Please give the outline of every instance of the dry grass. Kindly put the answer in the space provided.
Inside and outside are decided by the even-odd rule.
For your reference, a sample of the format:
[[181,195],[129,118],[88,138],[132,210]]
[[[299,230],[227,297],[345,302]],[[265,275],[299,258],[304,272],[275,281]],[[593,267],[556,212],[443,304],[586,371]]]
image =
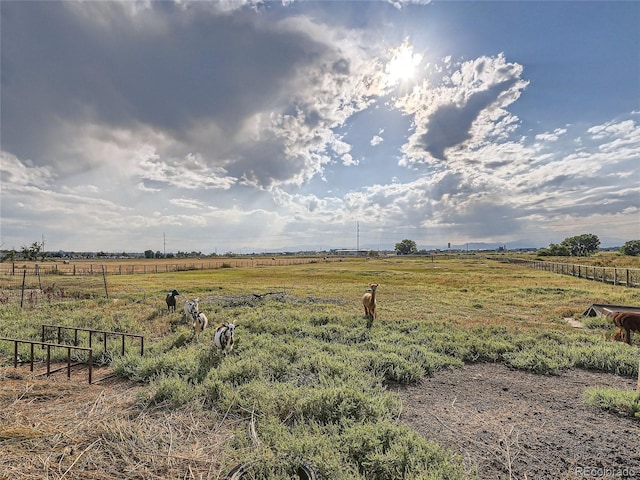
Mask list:
[[29,375],[16,374],[12,368],[0,371],[0,451],[0,479],[64,479],[73,480],[126,478],[131,479],[175,478],[206,479],[222,478],[221,452],[224,444],[230,437],[231,420],[221,420],[199,411],[157,409],[152,411],[140,409],[137,400],[143,388],[120,381],[90,386],[85,383],[51,378],[39,379]]

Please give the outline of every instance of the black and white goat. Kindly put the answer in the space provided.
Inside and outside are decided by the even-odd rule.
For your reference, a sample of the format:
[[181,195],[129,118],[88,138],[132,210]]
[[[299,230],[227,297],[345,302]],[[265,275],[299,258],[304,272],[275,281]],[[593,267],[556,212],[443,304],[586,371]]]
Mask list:
[[224,324],[217,327],[214,337],[214,344],[225,356],[233,350],[234,342],[234,333],[236,326],[232,323],[227,323],[229,324]]
[[194,331],[194,335],[197,341],[200,333],[206,329],[208,325],[208,320],[206,316],[203,312],[196,312],[198,313],[194,316],[194,320],[192,326]]
[[175,289],[173,289],[173,291],[167,294],[166,298],[166,302],[167,306],[169,312],[173,311],[174,313],[176,310],[176,299],[175,297],[179,295],[179,292]]

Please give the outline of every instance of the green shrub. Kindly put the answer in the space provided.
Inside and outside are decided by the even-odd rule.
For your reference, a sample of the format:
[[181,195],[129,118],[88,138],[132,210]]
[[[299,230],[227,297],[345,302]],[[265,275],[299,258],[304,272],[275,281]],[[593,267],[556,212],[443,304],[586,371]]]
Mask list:
[[564,355],[562,350],[551,345],[539,344],[535,344],[528,348],[523,350],[507,352],[502,356],[507,365],[520,370],[530,371],[539,374],[558,374],[562,371],[572,367],[571,359]]
[[156,404],[167,404],[171,407],[176,408],[187,404],[196,405],[199,403],[193,401],[197,396],[198,392],[194,389],[193,385],[188,383],[184,378],[177,376],[170,377],[162,376],[153,381],[152,385],[154,393],[151,399],[151,403]]
[[386,380],[406,384],[415,382],[424,377],[426,373],[425,369],[419,364],[410,361],[393,352],[367,352],[359,354],[363,364],[363,368],[374,376],[383,378]]
[[399,404],[397,399],[389,393],[380,392],[374,396],[371,391],[358,390],[350,386],[331,386],[311,389],[300,401],[297,407],[300,418],[311,422],[316,422],[322,425],[326,424],[360,422],[375,422],[388,417],[399,412]]
[[374,424],[357,424],[346,429],[341,439],[342,444],[348,458],[357,465],[362,476],[368,480],[382,480],[408,478],[420,478],[455,479],[466,478],[460,457],[443,449],[435,443],[429,442],[410,429],[385,421]]
[[607,372],[622,376],[633,377],[637,376],[638,372],[638,348],[631,348],[627,345],[613,342],[599,342],[598,344],[586,345],[581,345],[573,347],[568,350],[574,366],[594,370]]
[[582,325],[588,329],[610,329],[613,325],[611,319],[604,317],[596,316],[591,317],[585,317],[581,319]]
[[595,387],[585,390],[583,397],[583,401],[587,404],[593,406],[618,414],[631,416],[640,419],[640,394],[635,391],[624,391],[612,388],[599,388]]

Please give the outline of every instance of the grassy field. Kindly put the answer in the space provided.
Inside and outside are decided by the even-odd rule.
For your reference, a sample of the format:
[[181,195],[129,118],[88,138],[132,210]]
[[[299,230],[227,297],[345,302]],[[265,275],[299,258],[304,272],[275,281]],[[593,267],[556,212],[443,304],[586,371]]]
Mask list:
[[[598,319],[588,321],[585,331],[568,327],[565,317],[579,318],[592,303],[640,305],[640,290],[603,284],[507,264],[485,257],[442,259],[390,257],[366,260],[357,259],[286,266],[262,266],[156,274],[108,276],[112,298],[53,299],[31,310],[0,306],[0,337],[39,339],[42,322],[145,335],[146,353],[142,358],[134,352],[118,357],[116,345],[105,357],[120,376],[143,385],[138,401],[139,411],[196,412],[230,428],[228,439],[220,444],[219,471],[242,462],[255,461],[255,478],[288,478],[304,457],[326,479],[469,478],[460,458],[394,421],[402,407],[386,386],[416,382],[437,370],[457,367],[469,362],[502,362],[516,369],[551,375],[573,368],[586,368],[631,377],[638,375],[639,348],[610,341],[611,326]],[[223,359],[214,349],[212,328],[195,341],[179,307],[189,298],[197,297],[212,326],[225,321],[237,324],[235,353]],[[378,318],[368,327],[360,301],[369,283],[377,283]],[[167,314],[163,297],[174,288],[180,291],[178,313]],[[116,293],[129,290],[145,291],[144,301],[132,302]],[[616,395],[591,392],[588,401],[604,403]],[[133,442],[145,440],[143,431],[119,432]],[[13,345],[0,342],[0,353],[9,363]]]

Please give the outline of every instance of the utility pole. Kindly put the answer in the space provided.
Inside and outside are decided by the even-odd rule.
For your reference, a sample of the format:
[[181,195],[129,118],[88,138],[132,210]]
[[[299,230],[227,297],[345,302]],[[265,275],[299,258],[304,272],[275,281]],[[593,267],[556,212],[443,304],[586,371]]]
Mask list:
[[356,254],[359,254],[359,249],[360,251],[359,244],[359,220],[357,223],[357,250]]
[[166,237],[164,231],[163,233],[163,254],[166,259]]

